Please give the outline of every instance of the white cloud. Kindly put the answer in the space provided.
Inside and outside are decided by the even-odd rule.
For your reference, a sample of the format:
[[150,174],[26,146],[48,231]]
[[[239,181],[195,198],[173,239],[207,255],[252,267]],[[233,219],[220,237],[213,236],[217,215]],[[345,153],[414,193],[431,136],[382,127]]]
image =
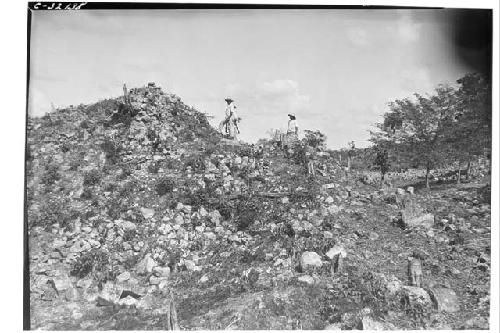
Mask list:
[[299,90],[299,86],[296,81],[279,79],[271,82],[264,82],[258,85],[255,90],[253,96],[259,109],[258,111],[271,110],[271,109],[277,112],[304,112],[308,110],[310,101],[310,96],[305,94],[301,94]]
[[410,15],[404,12],[400,17],[397,23],[397,33],[400,40],[405,43],[413,43],[418,41],[420,37],[421,24],[414,22]]
[[363,47],[369,45],[368,35],[366,30],[362,28],[357,27],[357,28],[350,29],[348,32],[348,37],[350,42],[356,46]]
[[402,71],[400,78],[400,84],[401,88],[407,91],[412,92],[417,92],[426,91],[433,88],[434,85],[432,80],[428,69],[420,67],[421,68],[410,68]]

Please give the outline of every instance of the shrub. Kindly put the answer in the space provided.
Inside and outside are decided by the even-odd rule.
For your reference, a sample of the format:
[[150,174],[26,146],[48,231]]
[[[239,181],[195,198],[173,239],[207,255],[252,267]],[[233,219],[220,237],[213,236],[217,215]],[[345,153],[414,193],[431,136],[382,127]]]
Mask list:
[[127,178],[132,174],[132,171],[131,167],[127,164],[123,164],[121,167],[121,172],[118,177],[119,180],[123,180]]
[[127,182],[120,188],[119,192],[119,196],[122,198],[129,198],[134,191],[137,186],[137,185],[136,181],[132,180]]
[[58,165],[54,164],[50,164],[46,166],[45,171],[41,178],[41,180],[42,184],[49,185],[53,185],[56,181],[60,180],[61,176],[59,173],[59,169]]
[[192,206],[195,210],[201,206],[210,207],[212,203],[210,193],[205,189],[199,188],[187,187],[187,191],[183,192],[180,199],[182,203]]
[[136,235],[136,230],[125,230],[123,235],[122,238],[124,242],[134,241],[133,240],[135,239]]
[[130,270],[134,268],[137,264],[139,261],[139,256],[137,255],[133,255],[131,256],[127,256],[127,257],[123,263],[125,270]]
[[71,145],[68,143],[66,142],[62,144],[61,146],[61,150],[64,154],[65,153],[71,150]]
[[184,166],[187,167],[191,167],[192,171],[199,172],[205,171],[205,167],[204,158],[201,154],[194,154],[187,156],[184,160]]
[[205,156],[209,156],[213,154],[218,153],[220,152],[220,148],[218,144],[216,143],[208,143],[204,149],[203,151]]
[[116,276],[114,267],[108,253],[103,251],[100,249],[94,249],[80,256],[74,264],[70,273],[73,276],[75,276],[81,279],[89,275],[98,283],[103,283],[110,280],[113,280]]
[[157,133],[154,129],[150,128],[148,128],[146,134],[147,139],[150,141],[154,142],[158,138],[158,134]]
[[161,164],[158,162],[153,162],[149,164],[147,168],[149,173],[153,174],[157,174],[160,168]]
[[123,124],[127,127],[129,127],[132,121],[132,120],[136,113],[134,109],[128,105],[123,103],[119,103],[121,104],[118,104],[118,110],[114,113],[113,114],[110,121],[109,120],[108,126],[110,125],[119,124],[119,123]]
[[84,129],[88,129],[90,127],[89,124],[88,120],[83,120],[82,122],[81,120],[80,127],[80,128]]
[[78,217],[78,212],[70,208],[70,199],[66,198],[60,198],[53,195],[48,195],[43,201],[37,211],[29,213],[28,225],[31,227],[39,226],[45,229],[57,223],[61,228],[69,230],[71,229],[71,222]]
[[292,150],[291,158],[294,162],[295,163],[299,165],[304,165],[307,163],[306,152],[306,148],[307,146],[301,143],[297,143],[293,145]]
[[113,140],[109,139],[105,139],[103,143],[100,145],[101,149],[105,152],[106,160],[108,162],[111,164],[115,164],[119,162],[120,160],[120,155],[121,149],[120,145],[114,142]]
[[489,184],[477,190],[478,195],[482,202],[490,204],[491,202],[491,185]]
[[315,207],[319,204],[318,196],[321,190],[321,186],[316,180],[311,178],[305,179],[297,179],[296,184],[290,188],[296,188],[290,195],[290,201],[293,203],[303,203],[308,204]]
[[104,187],[104,191],[107,192],[114,192],[118,187],[118,186],[116,182],[109,182],[111,183],[107,183]]
[[305,136],[303,140],[304,143],[316,149],[319,148],[324,148],[326,143],[326,136],[322,133],[319,131],[314,131],[306,130],[305,132]]
[[96,185],[100,183],[102,177],[102,173],[98,170],[94,169],[95,170],[91,170],[84,173],[84,178],[83,185],[87,186],[91,186]]
[[174,158],[168,157],[164,162],[164,166],[166,169],[175,170],[180,168],[182,164],[179,160]]
[[250,157],[253,156],[253,150],[250,146],[246,146],[242,145],[243,146],[236,146],[234,150],[234,153],[239,156],[242,157],[246,156]]
[[119,198],[112,198],[106,202],[106,212],[109,217],[113,219],[117,219],[120,218],[121,213],[127,211],[128,207],[129,206],[124,206]]
[[81,166],[84,162],[85,154],[85,152],[78,152],[80,153],[76,154],[74,158],[72,158],[69,164],[71,172],[72,171],[76,171],[80,165]]
[[87,187],[85,187],[80,197],[81,199],[88,200],[92,199],[93,197],[92,191]]
[[155,187],[156,191],[159,196],[162,196],[168,193],[171,193],[175,187],[175,182],[169,177],[164,177],[160,179],[159,179]]
[[255,221],[259,217],[260,213],[260,208],[262,203],[254,197],[250,196],[242,196],[238,201],[235,206],[235,221],[238,230],[247,230]]

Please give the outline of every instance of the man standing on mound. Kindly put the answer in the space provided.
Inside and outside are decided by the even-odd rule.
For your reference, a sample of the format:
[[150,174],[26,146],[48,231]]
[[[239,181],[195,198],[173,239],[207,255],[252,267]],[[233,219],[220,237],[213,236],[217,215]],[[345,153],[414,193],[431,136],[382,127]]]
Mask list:
[[298,129],[299,131],[298,125],[295,114],[291,113],[293,114],[288,114],[289,119],[288,123],[287,134],[288,139],[292,139],[289,141],[293,141],[298,140]]
[[239,135],[240,132],[238,126],[238,118],[236,114],[236,107],[233,100],[230,98],[226,98],[225,100],[227,104],[225,111],[225,119],[221,122],[220,129],[222,132],[222,126],[224,126],[224,134],[228,135],[232,135],[233,133],[232,129],[233,125]]

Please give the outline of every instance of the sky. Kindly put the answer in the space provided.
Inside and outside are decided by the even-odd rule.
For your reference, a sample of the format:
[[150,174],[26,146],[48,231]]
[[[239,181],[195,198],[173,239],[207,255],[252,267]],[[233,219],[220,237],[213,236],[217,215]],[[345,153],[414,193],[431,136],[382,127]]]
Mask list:
[[452,29],[448,10],[304,10],[290,9],[246,10],[199,9],[183,10],[35,11],[32,16],[30,54],[29,113],[34,116],[42,115],[56,107],[92,103],[102,99],[121,95],[124,82],[130,89],[154,82],[166,91],[179,95],[184,102],[211,116],[210,120],[215,126],[224,118],[225,97],[234,98],[241,121],[241,139],[250,143],[268,135],[269,130],[286,128],[288,113],[295,113],[301,130],[319,130],[326,134],[328,147],[335,149],[346,147],[349,141],[355,141],[357,147],[368,147],[369,132],[387,110],[387,103],[395,99],[408,97],[415,93],[431,93],[438,84],[452,84],[471,69],[458,58],[450,36]]

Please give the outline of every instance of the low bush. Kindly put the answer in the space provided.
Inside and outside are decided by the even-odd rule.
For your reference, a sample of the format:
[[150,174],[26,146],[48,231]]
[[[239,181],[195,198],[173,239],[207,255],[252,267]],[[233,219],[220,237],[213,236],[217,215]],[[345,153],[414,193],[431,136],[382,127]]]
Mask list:
[[155,186],[156,193],[160,196],[162,196],[172,192],[175,188],[175,184],[174,180],[169,177],[161,177],[157,182]]
[[318,197],[321,191],[321,186],[315,179],[311,178],[307,178],[297,178],[295,182],[291,188],[295,188],[290,195],[290,202],[295,203],[303,203],[313,207],[317,207],[320,203]]
[[91,190],[87,187],[85,187],[81,195],[80,194],[80,198],[85,200],[89,200],[93,198],[93,194]]
[[80,279],[90,275],[96,282],[100,284],[114,279],[116,275],[113,263],[108,253],[100,249],[93,249],[88,252],[81,255],[73,265],[70,275],[75,276]]
[[62,144],[61,147],[61,151],[64,153],[69,152],[71,149],[71,145],[68,143],[66,142]]
[[70,199],[53,195],[47,195],[36,211],[30,211],[28,215],[29,216],[28,223],[29,227],[41,227],[45,229],[49,228],[54,224],[58,224],[62,228],[68,230],[72,230],[72,221],[78,217],[78,212],[72,209],[71,210]]
[[184,166],[185,168],[190,167],[192,171],[197,172],[203,172],[205,169],[204,156],[200,154],[193,154],[184,158]]
[[70,161],[69,166],[71,171],[75,171],[79,169],[78,168],[84,164],[85,160],[85,152],[79,152],[78,154],[72,155],[74,156]]
[[84,173],[84,177],[83,184],[85,186],[91,186],[99,184],[102,178],[102,174],[99,170],[95,169],[94,169]]
[[257,198],[250,195],[251,196],[244,196],[240,197],[235,205],[235,222],[238,230],[247,230],[255,221],[259,217],[261,210],[261,202]]
[[132,121],[132,120],[136,114],[136,111],[130,106],[128,104],[120,103],[116,112],[112,114],[111,118],[108,124],[107,123],[108,126],[118,124],[123,124],[127,127],[129,127]]
[[52,164],[52,163],[47,165],[43,174],[41,178],[41,183],[48,186],[52,185],[56,182],[61,179],[61,176],[59,172],[59,168],[57,164]]
[[182,164],[179,160],[174,158],[169,157],[165,159],[164,163],[164,167],[167,169],[172,170],[176,170],[181,168]]
[[111,164],[115,164],[119,162],[120,160],[120,153],[122,149],[120,145],[112,140],[110,139],[105,139],[103,143],[100,146],[103,151],[104,152],[106,157],[106,161]]
[[134,192],[137,187],[138,187],[138,183],[136,181],[132,180],[131,181],[125,182],[123,185],[119,190],[119,197],[123,199],[129,199]]
[[90,127],[89,124],[88,120],[83,120],[82,122],[81,120],[79,127],[80,125],[80,128],[84,129],[88,129]]
[[132,169],[131,169],[130,165],[126,164],[122,164],[121,167],[121,171],[118,177],[119,180],[123,180],[129,177],[132,173]]
[[157,174],[160,168],[161,164],[162,163],[157,162],[153,162],[149,164],[147,168],[149,173],[153,174]]

